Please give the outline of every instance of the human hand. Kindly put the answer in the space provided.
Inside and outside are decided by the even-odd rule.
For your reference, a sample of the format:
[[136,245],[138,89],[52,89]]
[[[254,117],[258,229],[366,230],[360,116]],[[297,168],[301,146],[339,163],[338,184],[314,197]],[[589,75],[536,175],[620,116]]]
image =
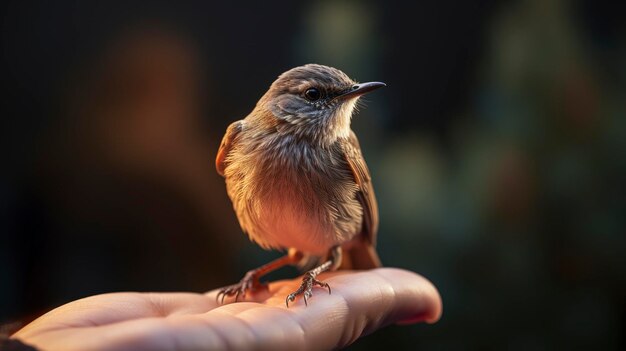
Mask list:
[[303,349],[324,350],[345,347],[360,337],[392,323],[410,324],[423,321],[433,323],[439,319],[442,309],[440,296],[434,286],[421,276],[399,269],[382,268],[369,271],[339,271],[320,275],[333,288],[330,296],[326,289],[316,289],[307,308],[300,298],[287,309],[284,297],[300,285],[300,278],[270,283],[268,291],[260,292],[242,302],[222,305],[216,301],[217,289],[206,294],[188,293],[114,293],[92,296],[66,304],[42,316],[11,336],[42,350],[187,350],[210,349]]

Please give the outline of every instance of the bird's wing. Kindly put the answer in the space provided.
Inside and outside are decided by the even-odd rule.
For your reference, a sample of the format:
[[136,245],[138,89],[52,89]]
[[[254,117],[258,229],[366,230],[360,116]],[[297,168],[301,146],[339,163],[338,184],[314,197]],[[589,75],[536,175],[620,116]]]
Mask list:
[[243,120],[239,120],[229,125],[224,136],[222,140],[217,154],[215,163],[217,172],[222,176],[224,176],[224,172],[227,165],[226,158],[233,145],[236,141],[236,138],[239,134],[243,128]]
[[351,131],[350,135],[342,144],[344,155],[347,162],[350,167],[359,190],[357,194],[357,197],[363,208],[363,223],[361,235],[362,245],[353,249],[352,260],[352,268],[373,268],[381,265],[374,249],[376,242],[379,220],[378,209],[369,170],[362,155],[359,143],[355,133]]

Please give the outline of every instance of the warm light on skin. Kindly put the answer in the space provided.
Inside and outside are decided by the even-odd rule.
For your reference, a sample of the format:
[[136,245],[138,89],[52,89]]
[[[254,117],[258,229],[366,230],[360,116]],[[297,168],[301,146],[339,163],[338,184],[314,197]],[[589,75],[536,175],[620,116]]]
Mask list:
[[301,284],[299,279],[272,283],[267,291],[248,297],[246,303],[223,305],[216,301],[217,289],[206,294],[190,293],[116,293],[93,296],[66,304],[37,319],[12,336],[43,350],[69,350],[129,349],[146,350],[247,349],[335,349],[347,346],[363,335],[393,323],[408,324],[420,322],[434,323],[440,318],[442,311],[441,299],[435,287],[426,279],[414,273],[397,269],[384,268],[363,272],[342,271],[324,274],[324,278],[334,285],[333,294],[315,300],[315,308],[307,308],[301,300],[288,309],[284,304],[284,295]]

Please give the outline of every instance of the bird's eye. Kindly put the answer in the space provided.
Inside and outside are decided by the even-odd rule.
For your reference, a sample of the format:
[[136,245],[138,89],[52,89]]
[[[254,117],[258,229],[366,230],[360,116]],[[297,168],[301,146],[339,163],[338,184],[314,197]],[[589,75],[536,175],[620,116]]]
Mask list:
[[316,101],[320,99],[321,98],[321,94],[319,90],[315,88],[310,88],[306,90],[304,94],[305,98],[310,101]]

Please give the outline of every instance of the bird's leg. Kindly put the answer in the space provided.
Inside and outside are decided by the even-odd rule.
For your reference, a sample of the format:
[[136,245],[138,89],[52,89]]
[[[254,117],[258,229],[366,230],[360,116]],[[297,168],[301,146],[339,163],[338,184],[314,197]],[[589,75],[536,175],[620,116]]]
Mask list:
[[335,270],[340,266],[342,258],[342,251],[340,246],[334,246],[330,252],[330,259],[319,266],[305,273],[302,279],[302,282],[298,290],[288,295],[286,299],[286,304],[289,308],[289,302],[293,302],[298,295],[303,295],[305,305],[308,305],[308,298],[312,297],[312,288],[315,286],[323,287],[328,289],[329,295],[331,292],[331,288],[327,283],[317,280],[316,278],[320,273],[331,270]]
[[217,294],[216,299],[221,301],[223,303],[225,296],[235,296],[235,302],[239,299],[240,295],[243,299],[248,291],[252,292],[256,291],[265,286],[265,285],[260,282],[260,277],[287,265],[297,264],[302,259],[303,254],[298,251],[293,250],[286,255],[268,263],[256,269],[251,270],[247,272],[240,282],[223,288]]

